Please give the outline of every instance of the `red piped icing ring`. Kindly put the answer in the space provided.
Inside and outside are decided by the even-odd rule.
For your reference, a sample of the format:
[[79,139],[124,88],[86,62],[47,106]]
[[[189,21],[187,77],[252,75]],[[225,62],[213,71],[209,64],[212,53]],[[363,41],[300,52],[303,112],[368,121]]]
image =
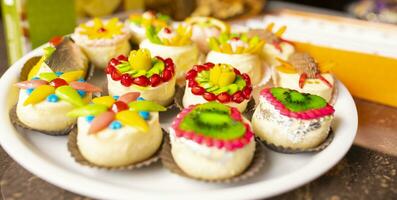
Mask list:
[[185,77],[187,81],[187,87],[191,88],[191,92],[195,95],[202,96],[205,100],[210,101],[216,101],[222,103],[227,103],[231,102],[240,103],[251,98],[252,92],[252,87],[250,77],[245,73],[242,74],[238,69],[234,68],[234,71],[237,76],[241,76],[241,78],[245,81],[246,85],[242,90],[238,91],[231,95],[226,92],[221,93],[217,95],[211,92],[206,91],[203,87],[199,86],[199,83],[195,79],[198,74],[202,71],[208,71],[216,65],[209,62],[202,65],[195,65],[192,69],[187,72]]
[[163,83],[167,82],[172,79],[175,75],[175,66],[171,58],[164,59],[158,56],[155,57],[164,63],[164,69],[161,73],[153,75],[149,78],[143,75],[138,77],[133,77],[127,73],[122,74],[116,67],[118,65],[123,61],[127,61],[129,59],[123,55],[119,55],[119,56],[110,60],[108,64],[107,68],[105,68],[105,73],[109,75],[115,81],[119,81],[123,86],[128,87],[134,84],[140,86],[145,87],[149,86],[152,87],[156,87]]
[[245,129],[246,130],[243,136],[239,138],[228,140],[217,139],[209,137],[196,133],[192,131],[186,131],[179,128],[181,122],[187,114],[191,112],[197,105],[194,105],[184,109],[177,115],[175,119],[172,123],[171,127],[175,132],[175,136],[179,138],[182,137],[189,140],[193,141],[201,145],[205,145],[209,147],[214,147],[220,149],[224,148],[228,151],[234,151],[244,147],[246,145],[254,138],[254,134],[251,129],[250,124],[243,122],[243,118],[241,114],[237,109],[238,108],[231,107],[231,117],[235,120],[244,123]]
[[327,103],[328,104],[324,107],[319,109],[314,109],[301,112],[296,112],[292,111],[287,108],[278,100],[274,97],[270,90],[270,88],[264,88],[260,93],[261,96],[265,98],[268,102],[274,106],[274,108],[280,112],[280,114],[285,116],[298,119],[307,120],[315,119],[327,116],[333,115],[335,111],[333,107]]

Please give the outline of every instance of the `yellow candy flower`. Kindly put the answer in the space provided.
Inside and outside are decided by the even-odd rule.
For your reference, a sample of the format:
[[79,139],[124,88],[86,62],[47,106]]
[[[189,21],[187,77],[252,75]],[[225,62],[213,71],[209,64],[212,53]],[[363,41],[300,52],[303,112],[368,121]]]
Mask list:
[[91,24],[81,24],[80,26],[83,30],[79,33],[82,34],[86,35],[91,39],[109,39],[113,37],[122,33],[123,24],[119,22],[119,18],[113,18],[105,22],[104,22],[98,18],[94,18],[92,26]]

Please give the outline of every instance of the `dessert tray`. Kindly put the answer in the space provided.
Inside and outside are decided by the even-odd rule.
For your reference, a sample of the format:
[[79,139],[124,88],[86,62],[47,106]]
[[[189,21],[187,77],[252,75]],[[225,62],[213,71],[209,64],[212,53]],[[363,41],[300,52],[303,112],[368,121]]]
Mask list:
[[[131,170],[119,171],[88,167],[75,162],[67,148],[68,136],[50,136],[14,127],[10,119],[9,112],[18,100],[18,89],[13,86],[18,81],[22,67],[26,61],[35,56],[43,55],[43,46],[30,52],[10,67],[0,80],[0,126],[3,130],[0,135],[0,144],[11,157],[26,169],[41,178],[57,186],[76,193],[99,199],[229,199],[254,199],[274,196],[301,186],[315,179],[326,172],[341,160],[352,145],[356,132],[358,123],[356,107],[352,97],[344,85],[336,80],[334,86],[338,92],[337,100],[333,106],[335,110],[334,119],[332,123],[333,139],[327,147],[318,152],[290,154],[279,153],[264,146],[258,149],[263,149],[264,164],[255,175],[236,182],[204,182],[178,175],[169,171],[158,162],[147,167]],[[160,122],[163,129],[168,131],[174,118],[181,111],[175,106],[165,112],[160,113]],[[103,85],[105,80],[96,73],[90,82]]]

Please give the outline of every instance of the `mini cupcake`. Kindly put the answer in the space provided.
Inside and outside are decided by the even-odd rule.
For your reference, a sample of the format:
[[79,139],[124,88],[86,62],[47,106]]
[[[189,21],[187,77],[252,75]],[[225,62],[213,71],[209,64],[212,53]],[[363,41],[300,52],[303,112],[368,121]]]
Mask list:
[[250,124],[244,120],[240,112],[235,108],[231,107],[215,102],[195,105],[185,109],[176,117],[170,128],[171,153],[176,164],[188,175],[195,178],[207,180],[216,180],[225,179],[237,176],[242,173],[251,164],[255,150],[255,142]]
[[251,79],[254,86],[259,83],[263,76],[264,71],[263,68],[264,67],[259,54],[265,43],[265,41],[256,36],[253,37],[249,37],[245,34],[230,34],[222,33],[218,38],[213,37],[209,39],[209,43],[211,51],[208,54],[206,60],[207,62],[218,63],[224,63],[229,64],[241,71],[243,73],[247,73]]
[[138,50],[134,50],[130,52],[129,58],[122,55],[116,58],[114,58],[110,61],[106,70],[108,82],[108,86],[109,94],[114,96],[115,95],[120,96],[129,92],[140,92],[142,97],[150,101],[153,101],[164,106],[171,105],[175,91],[175,86],[176,80],[175,75],[174,64],[170,58],[164,59],[160,57],[156,57],[152,58],[150,52],[146,49],[140,49]]
[[171,21],[169,16],[160,13],[156,13],[151,11],[147,11],[142,14],[133,14],[129,16],[129,17],[126,21],[126,25],[129,29],[131,33],[133,42],[138,44],[145,39],[146,39],[146,28],[149,26],[153,26],[157,29],[160,29],[164,27],[169,26]]
[[303,93],[299,93],[298,91],[276,87],[278,88],[267,88],[261,91],[260,102],[254,113],[252,120],[253,129],[256,135],[269,144],[271,144],[285,148],[298,149],[307,149],[316,147],[323,143],[329,134],[334,111],[333,107],[330,105],[320,96]]
[[186,74],[186,85],[183,100],[183,106],[186,108],[192,105],[204,103],[210,101],[216,101],[237,108],[241,113],[247,108],[247,104],[251,97],[252,87],[250,78],[246,73],[241,74],[240,71],[227,64],[219,64],[207,63],[203,65],[197,65]]
[[162,106],[150,101],[146,101],[140,97],[137,99],[140,93],[131,92],[119,97],[105,96],[94,98],[91,104],[75,109],[67,114],[71,117],[78,117],[77,122],[77,146],[80,153],[86,160],[95,165],[101,167],[120,167],[138,163],[148,159],[157,152],[161,145],[163,136],[159,121],[159,116],[158,112],[167,110]]
[[256,29],[249,31],[248,35],[257,35],[261,37],[262,39],[266,40],[266,44],[263,47],[263,54],[266,61],[272,66],[279,64],[276,58],[280,58],[286,60],[295,52],[295,48],[293,43],[289,41],[282,38],[282,36],[286,29],[286,26],[282,26],[280,29],[275,32],[273,32],[274,23],[270,23],[265,30],[258,30]]
[[97,18],[84,24],[79,25],[75,30],[75,31],[72,35],[72,37],[76,43],[82,48],[87,55],[91,62],[97,67],[101,68],[105,68],[110,59],[118,55],[122,54],[127,55],[130,50],[130,46],[129,41],[130,34],[128,28],[124,26],[124,24],[117,19],[119,18],[114,18],[104,21]]
[[278,86],[293,89],[301,92],[313,94],[323,97],[328,103],[332,99],[334,87],[334,80],[333,76],[329,72],[329,66],[319,66],[317,62],[309,54],[305,53],[294,53],[287,62],[282,60],[279,60],[282,64],[274,68],[273,79],[275,85]]
[[228,24],[220,20],[214,18],[208,17],[191,17],[187,19],[186,18],[185,23],[188,25],[192,26],[192,35],[191,39],[196,43],[201,52],[206,53],[208,53],[209,49],[208,42],[208,38],[213,37],[217,37],[222,33],[228,33],[230,32],[230,28]]
[[162,28],[158,33],[153,26],[149,26],[147,30],[147,35],[148,39],[144,40],[140,45],[140,48],[144,48],[149,49],[153,56],[159,56],[167,58],[171,58],[175,64],[176,70],[176,78],[178,82],[184,81],[184,75],[188,69],[192,66],[198,63],[199,56],[199,52],[197,46],[192,42],[190,38],[192,33],[191,29],[180,26],[175,30],[169,27]]
[[59,72],[54,73],[52,72],[40,73],[38,77],[34,77],[30,80],[22,82],[16,83],[16,86],[20,88],[19,98],[16,107],[16,114],[19,121],[24,127],[53,135],[64,133],[75,124],[76,120],[65,115],[68,112],[72,110],[76,107],[80,107],[91,101],[91,94],[94,92],[101,92],[100,88],[94,86],[87,83],[82,79],[83,71],[74,71],[65,73]]

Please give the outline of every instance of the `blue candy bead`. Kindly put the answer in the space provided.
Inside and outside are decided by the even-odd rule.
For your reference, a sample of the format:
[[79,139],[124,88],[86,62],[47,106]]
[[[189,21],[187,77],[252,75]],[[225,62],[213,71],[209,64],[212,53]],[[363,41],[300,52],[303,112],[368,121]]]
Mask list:
[[59,101],[59,97],[55,94],[52,94],[47,97],[47,101],[50,102],[54,103]]
[[119,98],[119,96],[113,96],[113,98],[117,101]]
[[109,125],[109,129],[110,128],[114,130],[119,129],[123,126],[122,125],[119,121],[114,121]]
[[54,73],[58,76],[58,77],[62,75],[64,73],[62,72],[58,72],[60,71]]
[[138,113],[143,119],[148,120],[150,117],[150,113],[145,111],[141,111]]
[[82,97],[84,97],[86,94],[86,92],[82,90],[77,90],[78,94]]
[[138,96],[137,101],[144,101],[145,99],[143,97],[139,97]]
[[90,123],[94,120],[95,117],[91,115],[87,116],[86,117],[86,121]]
[[76,81],[80,82],[85,82],[84,78],[81,78]]
[[26,93],[29,95],[33,92],[34,88],[28,88],[27,90],[26,88]]
[[38,77],[34,77],[30,80],[40,80],[40,78]]

